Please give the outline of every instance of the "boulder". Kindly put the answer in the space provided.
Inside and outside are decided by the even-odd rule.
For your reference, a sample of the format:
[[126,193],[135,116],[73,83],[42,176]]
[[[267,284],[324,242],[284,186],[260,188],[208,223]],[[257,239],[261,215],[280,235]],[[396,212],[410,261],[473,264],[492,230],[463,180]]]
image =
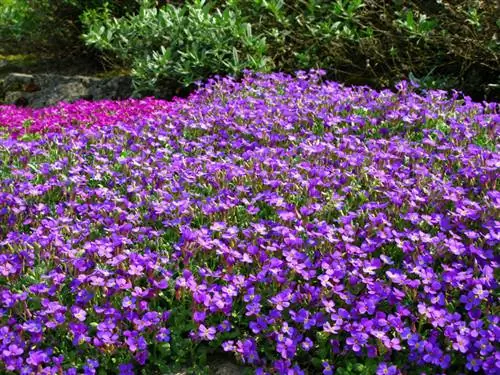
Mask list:
[[28,100],[25,93],[21,91],[10,91],[5,94],[5,103],[10,104],[14,104],[20,106],[26,106],[28,102]]
[[239,375],[243,374],[243,369],[239,366],[232,362],[225,361],[214,365],[214,371],[215,375]]
[[43,107],[53,105],[61,101],[72,102],[81,99],[91,100],[110,99],[114,100],[129,98],[133,93],[131,77],[123,76],[108,78],[102,78],[87,76],[67,76],[55,74],[36,74],[10,73],[5,78],[0,86],[0,99],[3,103],[8,104],[24,105],[34,107]]

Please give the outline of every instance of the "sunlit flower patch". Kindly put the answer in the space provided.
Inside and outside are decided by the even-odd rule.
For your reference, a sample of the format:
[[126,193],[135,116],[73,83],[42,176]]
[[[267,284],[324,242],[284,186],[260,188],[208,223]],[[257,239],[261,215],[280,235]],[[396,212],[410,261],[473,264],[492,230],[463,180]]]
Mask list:
[[[155,109],[154,115],[131,121],[111,121],[113,126],[59,127],[38,137],[0,139],[0,371],[25,374],[166,373],[175,367],[201,362],[210,352],[227,351],[258,374],[397,374],[478,373],[495,374],[500,372],[498,282],[500,215],[498,132],[498,103],[476,103],[435,90],[419,96],[403,81],[395,93],[320,81],[320,71],[291,77],[284,75],[247,75],[240,83],[229,79],[211,82],[186,100]],[[103,111],[116,105],[110,102],[102,107]]]
[[[13,105],[0,105],[0,133],[8,133],[15,138],[37,133],[59,132],[71,129],[114,126],[118,123],[131,123],[149,118],[160,118],[168,112],[174,103],[152,98],[129,99],[118,101],[104,100],[92,102],[81,100],[71,103],[61,102],[54,106],[45,108],[35,109],[28,107],[17,107]],[[180,99],[175,98],[174,102]]]

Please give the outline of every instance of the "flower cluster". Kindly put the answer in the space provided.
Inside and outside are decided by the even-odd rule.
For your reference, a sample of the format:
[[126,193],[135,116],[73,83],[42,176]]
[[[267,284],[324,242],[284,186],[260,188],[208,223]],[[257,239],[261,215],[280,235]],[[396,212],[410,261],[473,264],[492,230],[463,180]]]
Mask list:
[[483,372],[491,375],[500,372],[498,284],[498,250],[500,241],[499,140],[499,106],[495,103],[477,103],[436,90],[419,96],[403,81],[396,92],[321,82],[321,72],[299,73],[295,78],[282,74],[246,75],[240,83],[228,78],[212,81],[188,98],[135,121],[111,121],[115,126],[71,129],[30,140],[0,139],[0,369],[23,374],[95,373],[101,369],[130,375],[141,368],[155,369],[179,356],[194,360],[182,344],[229,352],[260,374],[331,374],[354,363],[365,363],[369,373],[390,374]]
[[[172,102],[151,98],[139,99],[130,99],[119,101],[104,100],[93,102],[82,100],[71,103],[61,102],[54,106],[45,108],[35,109],[29,107],[23,108],[12,105],[0,105],[0,130],[5,127],[11,136],[18,137],[28,133],[43,133],[59,131],[70,128],[106,127],[121,123],[129,123],[146,118],[154,118],[169,112]],[[175,98],[174,102],[180,99]]]

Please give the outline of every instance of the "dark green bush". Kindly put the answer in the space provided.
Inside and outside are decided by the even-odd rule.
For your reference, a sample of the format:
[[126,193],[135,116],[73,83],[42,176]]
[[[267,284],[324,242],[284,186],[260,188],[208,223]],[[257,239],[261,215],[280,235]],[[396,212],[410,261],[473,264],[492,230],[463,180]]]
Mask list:
[[[499,72],[498,16],[500,9],[495,1],[435,1],[321,0],[217,0],[209,4],[199,1],[144,1],[140,12],[134,16],[116,19],[109,13],[88,13],[85,22],[87,29],[85,36],[87,42],[134,70],[139,88],[157,85],[161,80],[175,80],[186,84],[214,73],[231,73],[249,66],[263,70],[275,69],[288,72],[308,68],[325,68],[332,78],[352,83],[367,83],[377,86],[386,86],[404,78],[412,78],[425,87],[434,87],[463,89],[473,94],[484,93],[490,83],[498,82]],[[251,38],[245,30],[251,27]]]
[[396,81],[406,78],[417,78],[423,86],[464,89],[468,91],[485,91],[487,83],[499,82],[500,51],[498,38],[500,6],[498,2],[462,0],[456,1],[438,1],[321,0],[302,0],[289,2],[278,0],[235,0],[219,2],[220,6],[227,5],[240,8],[250,20],[256,32],[265,35],[270,46],[269,50],[275,64],[282,70],[291,72],[299,68],[320,67],[328,70],[331,78],[354,83],[369,83],[379,86],[391,85]]
[[7,53],[44,53],[64,55],[81,53],[85,46],[81,39],[82,27],[80,17],[85,10],[106,6],[114,16],[120,16],[137,10],[139,4],[134,0],[114,0],[107,2],[99,0],[1,0],[0,5],[0,52]]

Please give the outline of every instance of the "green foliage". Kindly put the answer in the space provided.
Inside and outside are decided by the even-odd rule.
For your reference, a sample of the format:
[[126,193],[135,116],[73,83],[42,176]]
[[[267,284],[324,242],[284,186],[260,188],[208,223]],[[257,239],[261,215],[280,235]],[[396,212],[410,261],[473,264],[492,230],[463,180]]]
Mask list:
[[124,63],[132,67],[138,91],[151,91],[160,84],[172,81],[180,82],[187,86],[212,74],[221,73],[237,74],[244,69],[267,70],[271,67],[270,61],[266,56],[266,44],[264,36],[253,36],[251,24],[244,22],[239,9],[214,9],[203,0],[189,2],[180,8],[170,4],[161,8],[149,7],[147,2],[143,3],[137,15],[120,18],[112,18],[110,12],[100,12],[94,11],[85,13],[83,20],[88,26],[88,31],[83,35],[87,43],[109,53]]
[[351,83],[389,86],[402,79],[414,79],[423,88],[459,89],[482,100],[485,92],[494,97],[500,80],[500,45],[498,39],[500,6],[498,2],[473,0],[429,2],[395,0],[388,2],[369,0],[212,0],[165,1],[147,0],[1,0],[0,5],[0,52],[54,52],[77,55],[83,52],[97,51],[113,66],[133,71],[137,91],[141,93],[159,93],[166,87],[186,86],[215,74],[237,74],[247,68],[263,71],[275,70],[293,72],[299,69],[322,68],[329,72],[328,78]]
[[354,358],[350,361],[348,361],[340,367],[337,368],[336,374],[341,375],[371,375],[376,373],[378,364],[378,361],[374,359],[367,360],[366,363],[359,363],[357,359]]
[[116,15],[122,15],[137,10],[137,4],[135,0],[112,0],[108,2],[97,0],[1,0],[0,5],[0,50],[7,52],[14,52],[59,53],[64,54],[81,52],[84,46],[81,42],[82,25],[79,18],[85,10],[105,6],[109,8]]
[[143,1],[140,10],[136,15],[117,18],[107,9],[88,11],[83,19],[86,29],[84,38],[88,44],[94,46],[125,66],[133,68],[138,89],[149,91],[163,82],[180,82],[187,85],[216,73],[237,73],[246,68],[266,71],[271,69],[292,72],[298,69],[321,68],[328,70],[330,78],[353,83],[367,83],[377,86],[386,86],[405,78],[414,78],[424,88],[457,88],[474,93],[485,92],[487,85],[499,77],[499,44],[497,39],[499,6],[494,2],[464,0],[456,2],[443,1],[430,5],[415,1],[404,2],[399,0],[384,2],[369,0],[302,0],[289,2],[282,0],[254,0],[176,1],[162,7],[158,1]]

